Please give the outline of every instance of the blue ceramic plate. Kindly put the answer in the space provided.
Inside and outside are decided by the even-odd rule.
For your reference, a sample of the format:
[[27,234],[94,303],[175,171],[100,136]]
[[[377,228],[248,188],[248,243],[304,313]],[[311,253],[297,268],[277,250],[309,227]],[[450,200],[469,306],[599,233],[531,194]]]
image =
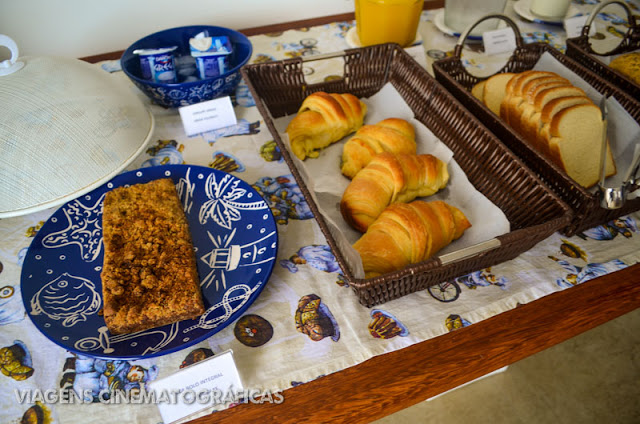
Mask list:
[[[132,359],[164,355],[182,349],[206,339],[236,320],[258,296],[270,277],[274,266],[278,245],[276,224],[268,205],[250,185],[234,176],[212,168],[183,165],[167,165],[140,169],[122,174],[87,195],[67,203],[55,212],[37,233],[25,257],[21,278],[22,295],[26,310],[37,328],[55,343],[73,352],[104,358]],[[184,321],[132,334],[110,335],[102,316],[101,271],[103,262],[102,223],[102,203],[106,192],[116,187],[143,183],[167,176],[174,181],[187,216],[195,249],[206,311],[199,319]]]

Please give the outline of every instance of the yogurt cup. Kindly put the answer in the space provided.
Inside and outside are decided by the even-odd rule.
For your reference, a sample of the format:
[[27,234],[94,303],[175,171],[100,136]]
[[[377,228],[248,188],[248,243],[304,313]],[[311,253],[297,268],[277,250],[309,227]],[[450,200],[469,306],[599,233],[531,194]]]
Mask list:
[[229,59],[228,55],[201,55],[196,57],[196,63],[199,77],[202,79],[220,76],[226,72],[229,68]]
[[173,51],[177,49],[177,45],[172,47],[152,49],[135,49],[133,53],[139,55],[142,75],[143,78],[161,83],[173,83],[177,82],[176,74]]
[[233,51],[232,46],[227,36],[212,37],[208,37],[201,33],[190,39],[190,49],[191,55],[195,58],[199,76],[202,79],[220,76],[230,69],[230,58]]

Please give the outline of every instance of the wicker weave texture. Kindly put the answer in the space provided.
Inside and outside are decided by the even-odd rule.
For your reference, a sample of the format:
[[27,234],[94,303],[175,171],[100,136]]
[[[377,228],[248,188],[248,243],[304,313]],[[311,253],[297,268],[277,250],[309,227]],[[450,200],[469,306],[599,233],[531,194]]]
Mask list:
[[[370,307],[429,287],[454,278],[513,258],[567,225],[571,219],[570,208],[490,132],[447,91],[401,48],[393,43],[344,51],[344,79],[310,85],[306,84],[303,77],[301,58],[244,66],[242,73],[271,132],[331,247],[347,282],[357,295],[362,304]],[[332,234],[291,158],[289,147],[284,144],[273,124],[273,118],[295,113],[306,96],[316,91],[348,92],[360,97],[368,97],[379,91],[387,82],[391,82],[412,110],[417,118],[454,152],[455,159],[474,186],[502,210],[511,224],[511,232],[498,237],[501,246],[442,266],[439,258],[433,258],[398,271],[371,279],[355,279],[336,243]]]
[[[640,99],[640,85],[630,79],[618,71],[613,69],[604,63],[593,50],[590,45],[588,35],[582,35],[576,38],[568,39],[566,43],[567,45],[566,55],[575,60],[586,68],[599,75],[614,85],[618,87],[635,99]],[[631,52],[640,49],[640,26],[634,25],[627,33],[616,49],[605,55],[610,56]]]

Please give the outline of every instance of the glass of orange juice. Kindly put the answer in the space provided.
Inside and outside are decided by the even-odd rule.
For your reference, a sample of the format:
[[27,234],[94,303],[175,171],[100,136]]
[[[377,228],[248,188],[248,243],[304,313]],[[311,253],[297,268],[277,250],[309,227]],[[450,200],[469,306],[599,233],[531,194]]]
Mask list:
[[425,0],[355,0],[356,27],[359,40],[363,46],[392,42],[397,43],[404,47],[410,45],[415,39],[420,17]]
[[360,43],[364,46],[370,46],[374,44],[389,43],[398,43],[405,48],[415,40],[424,0],[356,0],[356,26]]

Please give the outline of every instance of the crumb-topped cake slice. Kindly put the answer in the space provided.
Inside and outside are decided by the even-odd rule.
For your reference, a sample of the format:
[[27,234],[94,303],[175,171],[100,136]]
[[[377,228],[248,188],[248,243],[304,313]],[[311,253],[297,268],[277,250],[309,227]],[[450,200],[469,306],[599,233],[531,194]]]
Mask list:
[[101,275],[105,322],[111,334],[126,334],[198,317],[205,311],[197,272],[195,255],[187,220],[172,180],[165,178],[146,183],[117,188],[107,193],[104,200],[103,217],[104,263]]

